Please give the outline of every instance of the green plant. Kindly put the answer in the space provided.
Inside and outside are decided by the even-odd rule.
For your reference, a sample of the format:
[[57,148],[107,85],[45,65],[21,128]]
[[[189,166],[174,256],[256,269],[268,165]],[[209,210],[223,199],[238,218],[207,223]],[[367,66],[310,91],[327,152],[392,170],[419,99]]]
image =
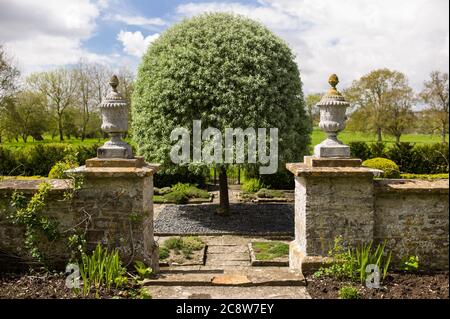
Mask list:
[[252,246],[255,252],[256,259],[261,260],[272,260],[276,258],[288,256],[289,252],[289,245],[285,243],[281,242],[252,242]]
[[339,278],[344,278],[354,280],[358,280],[362,283],[366,280],[367,276],[366,269],[367,265],[371,264],[377,266],[381,274],[381,280],[384,280],[387,274],[390,265],[392,254],[391,252],[385,253],[386,241],[382,244],[378,244],[375,250],[372,249],[373,242],[371,242],[352,248],[344,248],[342,244],[342,236],[335,237],[333,248],[327,254],[333,259],[330,265],[326,267],[321,267],[314,275],[314,277],[329,276]]
[[361,159],[363,161],[372,157],[373,157],[372,154],[371,149],[367,143],[365,142],[350,142],[349,144],[352,157]]
[[169,248],[165,247],[166,246],[161,246],[159,249],[159,259],[162,260],[166,259],[170,256],[170,252]]
[[11,201],[11,205],[12,209],[6,217],[14,224],[20,225],[25,227],[25,248],[28,249],[30,256],[39,262],[44,264],[44,257],[38,246],[40,239],[39,235],[43,234],[50,242],[57,238],[59,234],[57,229],[58,223],[44,215],[43,214],[51,187],[49,183],[39,183],[37,192],[32,197],[29,202],[23,193],[15,192],[12,194]]
[[68,237],[68,246],[70,253],[69,262],[76,262],[80,260],[85,253],[86,245],[86,240],[84,234],[74,234]]
[[339,289],[338,294],[340,299],[359,299],[359,294],[358,290],[354,287],[350,286],[344,286]]
[[49,173],[48,176],[49,178],[58,179],[62,179],[67,178],[65,171],[74,168],[78,166],[78,164],[71,162],[57,162],[52,168]]
[[[169,250],[173,250],[177,254],[183,253],[184,257],[188,259],[191,258],[192,252],[197,250],[201,250],[204,246],[203,241],[199,237],[195,236],[188,236],[186,237],[173,237],[169,238],[163,243],[163,247],[167,248],[167,255],[164,259],[169,256]],[[163,257],[166,253],[166,251],[163,251]],[[160,251],[161,254],[161,248]]]
[[381,170],[384,172],[383,175],[384,178],[399,178],[400,176],[400,171],[398,166],[394,162],[390,160],[385,158],[381,158],[377,157],[372,159],[366,160],[362,163],[362,166]]
[[276,190],[271,190],[264,188],[262,188],[254,194],[260,198],[280,198],[284,197],[284,195],[282,191]]
[[417,256],[410,256],[406,257],[406,256],[402,258],[400,269],[407,272],[414,272],[418,270],[419,268],[419,257]]
[[176,184],[172,186],[172,191],[174,192],[178,192],[183,193],[189,198],[209,198],[210,195],[207,191],[200,189],[193,185],[180,183]]
[[140,278],[143,279],[148,278],[151,274],[152,276],[153,271],[151,267],[147,267],[143,262],[139,261],[135,261],[135,265],[134,266]]
[[98,244],[91,255],[83,254],[80,267],[80,272],[83,282],[83,292],[86,297],[90,292],[94,288],[96,297],[100,296],[99,295],[100,288],[104,286],[109,291],[113,283],[118,289],[127,282],[127,278],[124,276],[127,270],[123,266],[120,260],[119,255],[117,250],[109,251]]
[[434,179],[449,179],[449,174],[418,174],[402,173],[401,176],[402,179],[429,179],[427,180]]
[[189,200],[189,198],[186,193],[179,191],[172,191],[172,192],[165,195],[164,194],[164,198],[165,202],[180,204],[187,204]]
[[257,192],[261,189],[265,187],[261,181],[259,179],[255,178],[251,178],[251,179],[246,180],[242,186],[241,187],[242,191],[249,193],[253,193]]

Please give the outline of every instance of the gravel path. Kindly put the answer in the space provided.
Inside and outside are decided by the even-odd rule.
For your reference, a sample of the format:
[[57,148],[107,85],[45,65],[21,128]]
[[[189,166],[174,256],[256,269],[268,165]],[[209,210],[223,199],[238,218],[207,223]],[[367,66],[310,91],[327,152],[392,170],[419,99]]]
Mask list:
[[155,235],[161,236],[166,235],[223,235],[227,234],[244,235],[282,235],[293,236],[294,232],[294,204],[254,204],[246,203],[244,204],[230,204],[230,215],[224,216],[215,213],[219,205],[210,204],[206,205],[168,205],[163,208],[156,218],[155,223]]

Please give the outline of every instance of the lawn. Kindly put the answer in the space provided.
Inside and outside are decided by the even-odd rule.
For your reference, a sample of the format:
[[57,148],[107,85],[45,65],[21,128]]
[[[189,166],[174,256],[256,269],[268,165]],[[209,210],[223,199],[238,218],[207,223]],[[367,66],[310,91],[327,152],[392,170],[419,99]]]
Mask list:
[[[377,142],[376,134],[369,134],[354,132],[345,131],[345,130],[338,135],[339,139],[346,144],[353,142],[359,141],[370,142]],[[406,134],[401,136],[400,142],[425,143],[440,143],[442,138],[438,135],[416,134]],[[317,127],[314,127],[313,132],[311,138],[311,145],[317,145],[326,138],[326,134]],[[383,135],[383,142],[391,143],[395,143],[395,137],[387,135]],[[450,141],[447,133],[446,142]]]

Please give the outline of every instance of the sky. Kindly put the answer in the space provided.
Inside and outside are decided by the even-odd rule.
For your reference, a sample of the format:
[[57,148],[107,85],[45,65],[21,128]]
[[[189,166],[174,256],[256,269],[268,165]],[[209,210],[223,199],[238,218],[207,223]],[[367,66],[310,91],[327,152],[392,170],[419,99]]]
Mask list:
[[305,94],[324,91],[328,88],[327,79],[332,72],[339,75],[341,89],[349,86],[351,82],[375,69],[385,67],[405,73],[413,90],[420,91],[432,70],[448,72],[449,64],[449,0],[232,0],[203,1],[149,0],[0,0],[0,41],[25,76],[33,72],[46,70],[76,63],[81,59],[107,65],[116,70],[126,66],[135,72],[146,49],[165,29],[185,18],[206,12],[231,12],[247,16],[262,23],[272,31],[286,41],[295,54],[301,74]]

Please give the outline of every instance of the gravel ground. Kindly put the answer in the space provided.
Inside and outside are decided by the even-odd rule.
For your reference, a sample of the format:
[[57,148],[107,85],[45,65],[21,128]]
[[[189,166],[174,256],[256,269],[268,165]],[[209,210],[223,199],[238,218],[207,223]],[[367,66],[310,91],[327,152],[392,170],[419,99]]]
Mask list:
[[294,208],[293,204],[230,204],[230,214],[225,216],[220,215],[216,213],[218,205],[168,205],[161,210],[155,221],[155,235],[223,235],[229,234],[242,235],[283,235],[292,236],[294,233]]

